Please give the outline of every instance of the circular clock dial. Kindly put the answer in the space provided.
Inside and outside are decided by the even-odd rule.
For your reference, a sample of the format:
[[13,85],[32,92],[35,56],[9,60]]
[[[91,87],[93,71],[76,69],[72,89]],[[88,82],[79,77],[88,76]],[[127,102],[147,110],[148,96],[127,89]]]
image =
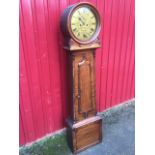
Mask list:
[[78,40],[85,41],[90,40],[94,35],[97,29],[97,21],[96,17],[94,13],[91,9],[92,8],[90,8],[86,6],[82,6],[78,8],[73,12],[73,13],[71,17],[71,29],[74,35]]

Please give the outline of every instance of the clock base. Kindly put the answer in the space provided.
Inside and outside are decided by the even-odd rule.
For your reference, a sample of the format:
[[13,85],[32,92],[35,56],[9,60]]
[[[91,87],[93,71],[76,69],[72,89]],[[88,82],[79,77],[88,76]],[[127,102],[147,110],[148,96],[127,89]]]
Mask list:
[[72,123],[74,122],[70,119],[67,119],[67,137],[68,143],[73,153],[77,153],[86,149],[101,142],[102,140],[102,118],[99,116],[95,116],[84,120],[77,123]]

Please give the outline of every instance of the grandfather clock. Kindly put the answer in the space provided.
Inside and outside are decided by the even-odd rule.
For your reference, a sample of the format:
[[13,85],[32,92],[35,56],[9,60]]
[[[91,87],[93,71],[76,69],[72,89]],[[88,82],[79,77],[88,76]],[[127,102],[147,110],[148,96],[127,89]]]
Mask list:
[[100,43],[98,37],[100,30],[100,17],[98,12],[96,8],[91,3],[83,2],[72,5],[65,9],[62,15],[61,20],[61,28],[64,35],[64,48],[68,54],[69,58],[69,69],[70,99],[69,108],[71,109],[70,118],[67,119],[67,137],[69,145],[74,153],[76,153],[85,149],[102,141],[102,121],[101,117],[97,115],[96,106],[95,83],[95,50],[100,47]]

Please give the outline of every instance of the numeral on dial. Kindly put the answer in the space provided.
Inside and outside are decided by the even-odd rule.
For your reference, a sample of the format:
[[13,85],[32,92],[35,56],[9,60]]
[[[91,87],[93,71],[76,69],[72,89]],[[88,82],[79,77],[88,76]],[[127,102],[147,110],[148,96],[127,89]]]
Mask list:
[[74,28],[73,31],[76,31],[77,29],[78,28]]
[[85,34],[82,35],[84,36],[82,37],[87,38],[87,35]]
[[93,27],[92,29],[91,27],[91,31],[94,31]]

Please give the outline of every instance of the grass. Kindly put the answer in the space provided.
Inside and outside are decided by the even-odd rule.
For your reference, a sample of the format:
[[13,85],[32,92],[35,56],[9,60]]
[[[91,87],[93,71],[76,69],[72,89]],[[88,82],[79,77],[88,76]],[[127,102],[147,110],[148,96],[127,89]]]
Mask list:
[[21,148],[19,154],[22,155],[68,155],[70,151],[67,145],[66,138],[66,133],[63,132],[63,133],[56,135],[52,137],[48,138],[44,141],[42,142],[34,143],[32,146],[24,148]]

